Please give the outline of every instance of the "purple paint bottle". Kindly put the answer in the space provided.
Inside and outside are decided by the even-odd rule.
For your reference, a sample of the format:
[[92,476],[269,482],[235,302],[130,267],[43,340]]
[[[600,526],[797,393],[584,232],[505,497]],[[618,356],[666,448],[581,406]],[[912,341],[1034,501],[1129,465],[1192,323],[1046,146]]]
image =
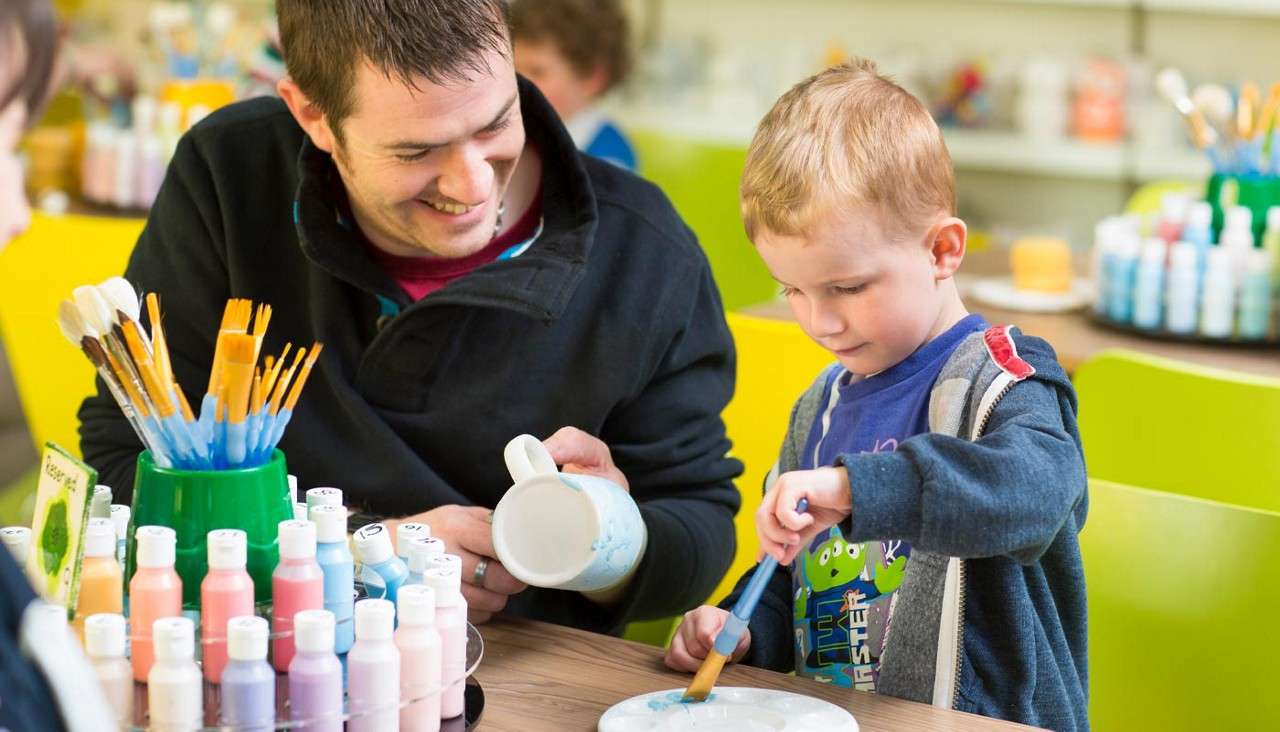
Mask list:
[[393,641],[395,606],[392,602],[382,599],[363,599],[355,604],[355,643],[347,656],[348,676],[349,710],[352,716],[348,724],[348,732],[384,732],[397,730],[399,725],[400,675],[400,653]]
[[343,694],[342,666],[334,652],[334,615],[326,610],[305,610],[294,615],[294,627],[296,652],[288,670],[290,717],[294,722],[308,722],[295,728],[314,732],[342,732]]
[[226,629],[228,662],[221,673],[221,724],[250,732],[270,731],[274,728],[275,714],[275,673],[266,660],[269,625],[267,619],[253,616],[239,616],[228,620]]

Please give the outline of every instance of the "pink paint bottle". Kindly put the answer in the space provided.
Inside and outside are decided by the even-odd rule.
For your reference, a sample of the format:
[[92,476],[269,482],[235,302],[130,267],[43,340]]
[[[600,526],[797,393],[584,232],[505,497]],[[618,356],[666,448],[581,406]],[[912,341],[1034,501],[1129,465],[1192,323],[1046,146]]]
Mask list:
[[402,732],[439,732],[441,719],[442,648],[440,636],[435,626],[436,607],[434,590],[424,585],[409,585],[401,588],[397,598],[397,612],[399,625],[395,633],[395,643],[400,652],[401,662],[401,699],[400,728]]
[[296,643],[296,653],[289,667],[288,678],[290,719],[299,725],[295,728],[312,732],[343,732],[343,667],[335,653],[335,618],[328,610],[307,610],[297,614],[294,620]]
[[348,732],[384,732],[397,729],[399,719],[400,677],[400,653],[393,641],[393,631],[396,608],[392,601],[381,599],[363,599],[355,604],[355,642],[347,657],[348,681],[348,712],[352,715],[348,723]]
[[217,685],[228,659],[227,640],[227,623],[231,618],[254,615],[254,585],[246,570],[247,535],[245,531],[234,529],[221,529],[207,533],[208,572],[201,583],[201,627],[204,679]]
[[433,561],[446,565],[428,569],[424,576],[424,584],[434,591],[436,604],[436,627],[442,640],[442,683],[446,685],[441,701],[441,715],[443,719],[450,719],[462,715],[465,709],[465,682],[467,631],[467,604],[461,593],[461,576],[444,557],[436,557]]
[[273,597],[272,626],[273,635],[272,654],[273,667],[279,672],[287,671],[294,655],[293,618],[298,612],[323,608],[323,573],[316,559],[316,526],[308,521],[295,519],[281,522],[278,529],[278,540],[280,560],[272,576]]
[[134,681],[145,682],[154,662],[152,632],[155,621],[162,618],[182,616],[182,581],[174,570],[176,534],[172,528],[160,526],[141,526],[135,532],[137,569],[130,582],[131,657]]

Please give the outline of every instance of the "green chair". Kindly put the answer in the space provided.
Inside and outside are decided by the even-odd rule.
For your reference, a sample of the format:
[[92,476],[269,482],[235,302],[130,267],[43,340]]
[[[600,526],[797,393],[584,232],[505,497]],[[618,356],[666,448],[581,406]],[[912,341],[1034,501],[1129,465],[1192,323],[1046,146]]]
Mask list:
[[1091,718],[1094,730],[1260,730],[1280,727],[1280,696],[1273,687],[1280,642],[1280,563],[1280,514],[1114,483],[1091,480],[1089,517],[1080,538],[1088,588]]
[[1081,365],[1073,377],[1080,402],[1080,425],[1088,471],[1092,477],[1249,507],[1280,511],[1280,380],[1197,366],[1133,352],[1115,350],[1103,352]]

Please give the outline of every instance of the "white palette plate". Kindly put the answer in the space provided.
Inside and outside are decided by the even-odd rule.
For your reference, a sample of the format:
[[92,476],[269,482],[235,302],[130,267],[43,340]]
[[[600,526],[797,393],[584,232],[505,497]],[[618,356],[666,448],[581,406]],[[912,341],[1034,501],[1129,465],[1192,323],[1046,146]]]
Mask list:
[[1094,301],[1094,289],[1092,283],[1088,279],[1080,278],[1074,279],[1070,290],[1064,293],[1046,293],[1023,291],[1015,288],[1011,276],[985,278],[974,281],[968,287],[968,294],[981,303],[995,307],[1026,312],[1043,313],[1054,313],[1067,312],[1084,308]]
[[633,697],[609,708],[601,718],[598,727],[599,732],[637,732],[650,730],[704,732],[858,732],[858,725],[851,713],[824,700],[798,694],[768,689],[717,686],[705,703],[681,703],[684,689],[673,689]]

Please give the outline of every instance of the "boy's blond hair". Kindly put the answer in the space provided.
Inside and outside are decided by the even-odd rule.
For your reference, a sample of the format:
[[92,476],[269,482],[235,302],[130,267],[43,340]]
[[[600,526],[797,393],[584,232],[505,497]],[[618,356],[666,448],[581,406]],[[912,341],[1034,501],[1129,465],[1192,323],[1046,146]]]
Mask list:
[[835,207],[874,206],[883,218],[882,225],[896,237],[914,229],[927,217],[955,212],[954,175],[948,150],[930,113],[920,101],[883,75],[870,60],[856,58],[800,82],[780,98],[760,123],[749,149],[740,190],[741,208],[748,236],[754,241],[763,229],[783,237],[804,235],[818,218]]

